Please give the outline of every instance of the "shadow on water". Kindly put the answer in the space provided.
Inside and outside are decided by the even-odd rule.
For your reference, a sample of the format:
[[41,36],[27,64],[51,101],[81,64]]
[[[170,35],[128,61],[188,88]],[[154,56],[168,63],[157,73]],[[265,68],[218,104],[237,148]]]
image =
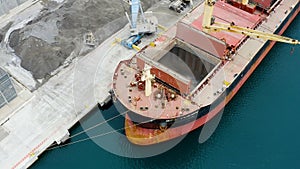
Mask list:
[[[124,126],[125,117],[122,115],[119,114],[123,112],[118,112],[118,111],[114,105],[110,104],[105,109],[99,108],[94,110],[94,113],[101,113],[104,119],[107,123],[109,125],[113,128],[113,129],[118,130],[125,127]],[[122,134],[126,133],[124,131],[124,130],[120,130],[122,131],[117,131]],[[117,118],[114,118],[115,117]]]
[[[125,134],[125,130],[119,130],[124,128],[124,125],[125,117],[121,115],[120,114],[117,110],[115,106],[114,107],[111,103],[106,105],[104,106],[106,107],[95,106],[89,113],[73,126],[70,130],[70,136],[71,138],[67,140],[63,143],[59,145],[55,144],[57,143],[52,143],[54,144],[48,148],[51,149],[58,147],[64,147],[69,145],[76,141],[78,141],[91,137],[91,135],[87,135],[85,131],[89,131],[94,130],[93,134],[97,135],[98,134],[102,134],[101,129],[102,125],[108,125],[121,134]],[[100,115],[102,115],[100,117],[104,117],[103,118],[99,118],[99,114]]]
[[[118,130],[124,128],[124,122],[125,118],[118,112],[115,106],[110,103],[102,107],[98,105],[93,108],[89,113],[73,126],[70,131],[71,132],[71,136],[84,130],[89,130],[90,132],[89,128],[94,128],[90,130],[94,130],[101,129],[101,127],[108,124],[110,126],[115,130]],[[119,133],[124,134],[124,130],[120,130]],[[98,133],[99,134],[102,132]]]

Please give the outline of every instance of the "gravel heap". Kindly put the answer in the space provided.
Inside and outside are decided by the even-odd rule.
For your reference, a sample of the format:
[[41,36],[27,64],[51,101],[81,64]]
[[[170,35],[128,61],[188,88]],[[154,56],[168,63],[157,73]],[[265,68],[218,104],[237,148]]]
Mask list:
[[[64,63],[67,58],[72,54],[73,57],[79,56],[84,47],[83,42],[83,36],[91,31],[98,40],[99,44],[126,25],[127,21],[124,15],[124,10],[129,10],[129,5],[120,0],[66,0],[63,4],[59,4],[53,1],[48,1],[44,0],[44,9],[39,17],[29,23],[21,29],[16,30],[10,35],[9,42],[10,47],[15,51],[16,55],[22,59],[21,66],[32,73],[33,77],[36,79],[49,79],[51,73]],[[144,10],[148,9],[151,6],[160,0],[142,0]],[[1,29],[0,31],[0,43],[1,39]]]

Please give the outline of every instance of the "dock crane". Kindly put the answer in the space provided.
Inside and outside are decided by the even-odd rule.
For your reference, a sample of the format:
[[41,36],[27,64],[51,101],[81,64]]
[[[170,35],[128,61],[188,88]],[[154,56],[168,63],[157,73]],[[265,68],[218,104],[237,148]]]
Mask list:
[[[236,33],[245,35],[251,37],[260,38],[262,39],[275,41],[292,44],[299,45],[300,43],[298,40],[293,39],[286,37],[274,34],[263,32],[260,31],[242,27],[233,24],[227,24],[215,22],[215,20],[213,16],[213,11],[216,0],[205,0],[204,11],[204,13],[202,25],[203,31],[207,33],[214,32],[224,31]],[[242,5],[246,5],[248,4],[248,0],[242,0]]]
[[[142,37],[146,34],[151,34],[157,31],[157,29],[158,21],[156,17],[152,16],[152,13],[146,13],[150,16],[146,17],[145,16],[146,12],[145,14],[143,11],[140,0],[132,0],[130,1],[131,11],[131,20],[127,13],[125,13],[130,25],[130,30],[131,36],[127,39],[121,40],[121,44],[126,47],[126,48],[139,50],[139,47],[137,46],[141,41]],[[139,17],[139,13],[141,13],[141,17]]]

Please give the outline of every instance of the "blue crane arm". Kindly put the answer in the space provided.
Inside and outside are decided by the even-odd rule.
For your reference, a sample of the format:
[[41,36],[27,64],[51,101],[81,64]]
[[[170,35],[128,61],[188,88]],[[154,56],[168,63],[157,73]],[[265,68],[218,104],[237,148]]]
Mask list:
[[131,13],[132,17],[131,24],[132,24],[131,26],[132,28],[136,28],[137,24],[138,15],[139,15],[140,4],[140,0],[131,0]]

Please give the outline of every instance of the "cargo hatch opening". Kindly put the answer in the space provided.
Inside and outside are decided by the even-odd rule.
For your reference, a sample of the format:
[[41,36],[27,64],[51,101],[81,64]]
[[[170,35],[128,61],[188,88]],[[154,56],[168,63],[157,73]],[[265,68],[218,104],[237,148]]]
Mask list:
[[158,63],[170,69],[191,81],[190,91],[191,91],[198,86],[201,81],[203,81],[212,70],[221,62],[220,59],[193,46],[185,43],[184,42],[177,39],[173,42],[173,46],[168,52],[158,59]]

